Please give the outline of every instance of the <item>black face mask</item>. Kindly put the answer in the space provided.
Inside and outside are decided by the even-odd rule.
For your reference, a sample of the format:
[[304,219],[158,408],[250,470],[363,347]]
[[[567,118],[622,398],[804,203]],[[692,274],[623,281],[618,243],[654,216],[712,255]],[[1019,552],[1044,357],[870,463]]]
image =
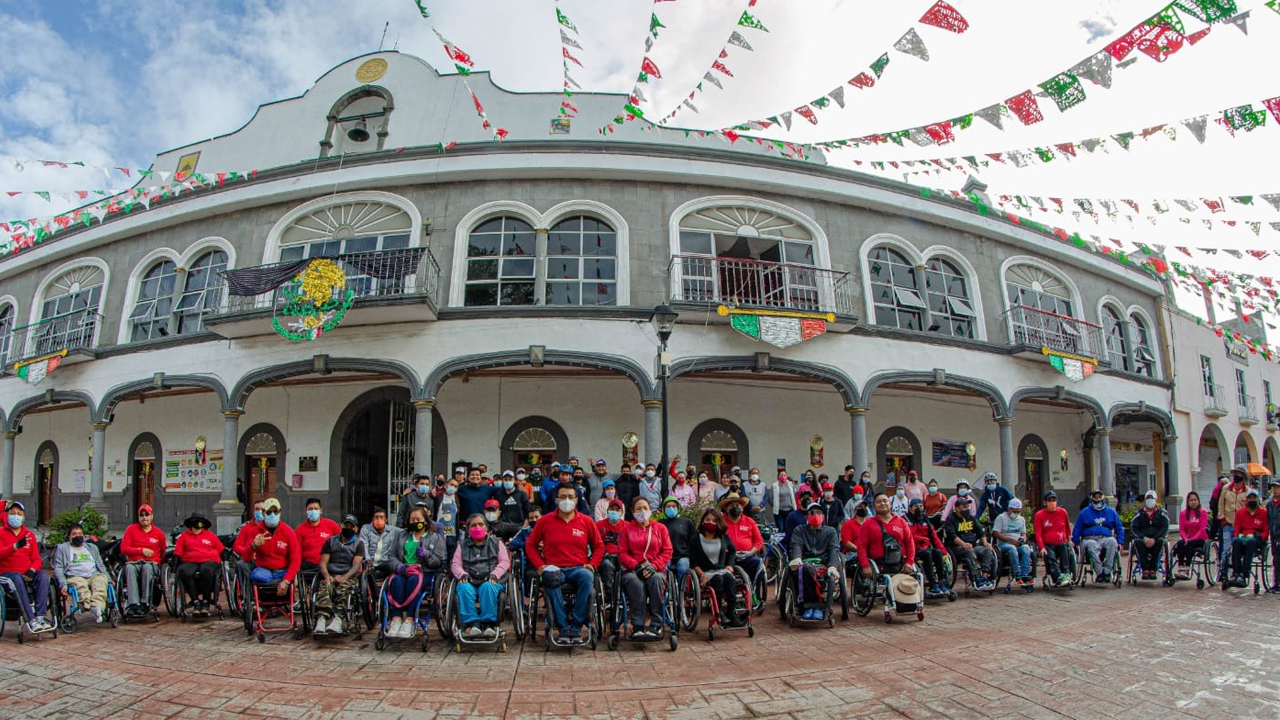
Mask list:
[[1256,500],[1249,500],[1246,505],[1251,509],[1255,509],[1259,506],[1259,502]]
[[868,508],[864,506],[859,506],[855,511],[855,515],[858,517],[866,517],[870,514]]
[[418,532],[424,531],[426,528],[426,524],[423,522],[415,522],[410,525],[410,529],[413,531]]
[[743,511],[740,507],[734,507],[729,509],[727,513],[731,518],[737,518],[741,516]]
[[911,517],[916,520],[923,520],[925,517],[923,510],[916,510],[911,512]]
[[[78,537],[71,538],[70,542],[72,546],[79,547],[84,545],[85,540],[84,536],[76,536]],[[1256,502],[1252,504],[1256,507]]]
[[356,535],[356,530],[352,528],[345,527],[340,530],[341,535],[344,540],[349,540]]

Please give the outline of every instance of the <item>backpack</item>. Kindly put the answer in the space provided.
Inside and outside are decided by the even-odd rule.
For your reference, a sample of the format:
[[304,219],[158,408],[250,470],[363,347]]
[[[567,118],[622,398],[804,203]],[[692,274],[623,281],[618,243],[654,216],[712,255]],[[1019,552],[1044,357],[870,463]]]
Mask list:
[[884,553],[882,564],[883,568],[899,568],[902,563],[902,551],[900,543],[893,536],[888,533],[887,526],[877,518],[877,521],[881,528]]

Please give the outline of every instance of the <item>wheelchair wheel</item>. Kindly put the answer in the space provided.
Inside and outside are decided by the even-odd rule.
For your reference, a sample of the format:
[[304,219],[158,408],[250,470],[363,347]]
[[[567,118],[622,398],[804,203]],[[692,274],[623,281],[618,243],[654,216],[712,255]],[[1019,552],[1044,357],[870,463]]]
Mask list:
[[179,610],[178,600],[177,595],[178,591],[176,574],[174,570],[172,562],[164,562],[161,567],[161,580],[164,593],[164,605],[166,610],[170,617],[177,617]]
[[[849,609],[850,607],[849,596],[846,583],[839,581],[834,581],[832,584],[834,591],[838,593],[840,606],[841,618],[842,621],[847,621],[849,616]],[[831,619],[831,627],[834,627],[834,616]]]
[[1203,570],[1203,580],[1211,587],[1217,584],[1219,570],[1221,563],[1221,545],[1217,540],[1206,544],[1204,548],[1200,553]]
[[511,619],[515,641],[522,642],[525,636],[525,619],[523,602],[520,597],[521,585],[519,581],[508,577],[507,584],[507,597],[508,611]]
[[873,582],[866,579],[859,569],[856,574],[851,574],[847,581],[846,586],[852,598],[852,609],[859,617],[866,617],[874,606],[876,598],[874,591],[875,587]]
[[782,555],[773,551],[768,551],[763,563],[765,585],[776,583],[782,573],[783,561]]
[[697,629],[703,600],[701,590],[695,571],[691,570],[685,574],[679,591],[680,605],[678,616],[681,628],[687,632],[693,632]]
[[1138,577],[1134,572],[1141,572],[1141,565],[1139,561],[1136,543],[1130,543],[1128,548],[1127,575],[1130,585],[1135,587],[1138,583]]

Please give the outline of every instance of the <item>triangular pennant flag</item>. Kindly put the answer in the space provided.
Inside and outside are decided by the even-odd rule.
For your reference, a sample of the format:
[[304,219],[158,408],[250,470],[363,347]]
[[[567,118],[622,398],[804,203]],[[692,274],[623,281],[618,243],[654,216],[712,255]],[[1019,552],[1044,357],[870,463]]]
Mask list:
[[[1280,193],[1275,193],[1271,194],[1264,194],[1258,196],[1265,201],[1278,211],[1280,211]],[[1276,1],[1280,2],[1280,0]]]
[[723,86],[718,78],[711,73],[709,72],[704,74],[704,80],[713,84],[717,87],[723,90]]
[[1075,75],[1063,73],[1039,85],[1055,102],[1061,113],[1084,101],[1086,97],[1083,87]]
[[1135,136],[1134,132],[1126,132],[1110,136],[1117,141],[1125,150],[1129,149],[1131,143]]
[[638,102],[642,103],[647,102],[647,98],[643,94],[640,88],[638,86],[633,89],[632,94],[636,97]]
[[560,35],[562,44],[578,49],[582,49],[582,46],[579,44],[562,29],[561,28]]
[[1262,103],[1276,120],[1280,124],[1280,96],[1261,101]]
[[575,25],[571,22],[565,14],[561,12],[559,8],[556,8],[556,13],[558,21],[560,24],[572,30],[577,34],[578,30]]
[[892,47],[899,51],[916,57],[925,62],[929,61],[929,55],[926,47],[922,39],[916,32],[914,28],[910,28]]
[[864,72],[863,72],[848,81],[849,85],[860,88],[869,88],[875,86],[876,78]]
[[687,107],[695,113],[699,112],[697,108],[687,99],[683,101],[682,100],[682,104]]
[[788,112],[784,112],[779,116],[787,130],[791,130],[791,125],[792,115],[790,111],[786,111]]
[[922,147],[928,146],[933,144],[930,134],[922,128],[913,128],[907,132],[907,138],[915,144]]
[[740,26],[761,30],[765,32],[768,32],[767,28],[760,21],[749,14],[748,12],[744,11],[737,24]]
[[808,105],[803,105],[795,109],[795,112],[803,117],[811,123],[815,125],[819,123],[815,113],[813,111]]
[[1237,10],[1235,0],[1176,0],[1172,5],[1196,17],[1204,23],[1212,23],[1235,14]]
[[1025,125],[1036,124],[1044,118],[1032,93],[1029,89],[1023,93],[1008,99],[1005,102],[1011,112]]
[[919,21],[923,24],[941,28],[959,34],[965,32],[970,25],[957,9],[942,0],[940,0],[926,12]]
[[584,67],[580,61],[570,54],[567,47],[562,47],[562,54],[564,58],[572,62],[580,67]]
[[647,56],[642,59],[641,68],[641,73],[661,79],[662,76],[656,64]]
[[1278,14],[1280,14],[1280,0],[1268,0],[1263,4],[1274,11]]
[[884,53],[883,55],[871,64],[871,69],[877,78],[881,77],[884,70],[890,62],[890,57],[888,53]]
[[845,108],[844,91],[843,86],[838,86],[829,93],[829,97],[836,102],[840,108]]
[[991,124],[997,128],[1002,130],[1002,105],[996,104],[973,112],[975,115]]
[[734,77],[732,72],[721,62],[718,60],[713,63],[712,68],[730,77]]
[[1239,29],[1243,34],[1248,35],[1247,21],[1250,11],[1247,10],[1227,19],[1226,18],[1225,22],[1233,25]]
[[659,19],[656,13],[651,15],[650,32],[652,37],[655,38],[658,36],[658,29],[666,27]]
[[1205,135],[1207,123],[1207,115],[1203,115],[1198,117],[1184,120],[1182,124],[1188,129],[1197,140],[1199,144],[1203,144],[1205,140]]
[[733,31],[727,43],[744,49],[749,51],[753,51],[753,49],[746,39],[737,31]]

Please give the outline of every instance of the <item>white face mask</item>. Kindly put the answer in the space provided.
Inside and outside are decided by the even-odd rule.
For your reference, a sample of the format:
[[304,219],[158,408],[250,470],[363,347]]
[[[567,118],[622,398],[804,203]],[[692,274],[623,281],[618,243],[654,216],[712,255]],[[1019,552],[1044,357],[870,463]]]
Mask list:
[[575,500],[571,499],[562,499],[558,501],[558,507],[561,512],[568,513],[573,511],[577,504]]
[[516,474],[516,478],[521,481],[525,480],[527,476],[526,473],[521,472]]
[[491,523],[497,521],[499,517],[499,513],[495,512],[485,512],[484,515],[487,521]]
[[656,472],[653,470],[646,470],[645,473],[645,477],[648,478],[652,478],[656,476]]
[[905,491],[904,491],[900,489],[895,492],[896,497],[900,498],[904,498],[905,496]]
[[757,481],[761,478],[760,477],[758,473],[754,473],[750,474],[750,480],[753,481]]
[[1157,500],[1154,498],[1147,498],[1144,503],[1147,509],[1154,509],[1157,504]]
[[824,492],[823,495],[824,500],[832,500],[834,496],[834,492]]

